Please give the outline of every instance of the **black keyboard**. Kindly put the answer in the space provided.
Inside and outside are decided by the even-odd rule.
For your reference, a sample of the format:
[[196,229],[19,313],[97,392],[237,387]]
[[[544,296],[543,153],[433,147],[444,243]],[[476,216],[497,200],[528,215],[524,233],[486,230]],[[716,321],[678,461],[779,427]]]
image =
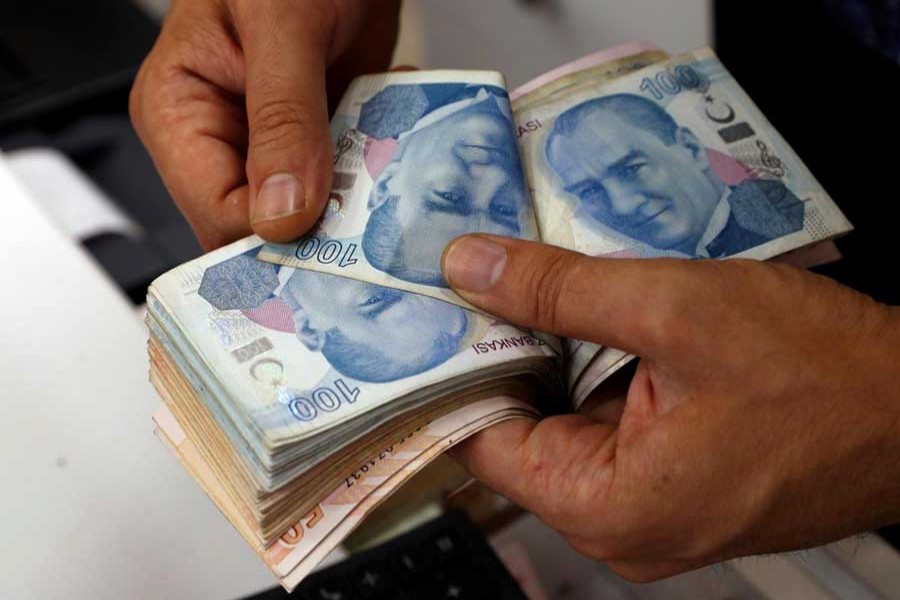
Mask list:
[[380,546],[355,554],[343,562],[310,575],[290,596],[281,588],[273,588],[244,600],[271,600],[288,597],[312,600],[528,600],[488,544],[484,536],[461,511],[452,511]]

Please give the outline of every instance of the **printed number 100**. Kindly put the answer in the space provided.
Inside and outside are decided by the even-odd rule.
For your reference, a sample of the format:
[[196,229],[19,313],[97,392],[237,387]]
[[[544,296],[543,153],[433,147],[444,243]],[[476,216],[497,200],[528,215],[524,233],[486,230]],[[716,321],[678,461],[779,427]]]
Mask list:
[[355,256],[357,244],[349,244],[345,247],[342,242],[335,240],[329,240],[323,241],[314,235],[300,241],[295,252],[295,257],[302,261],[315,260],[322,264],[331,264],[336,262],[339,267],[344,268],[357,263]]
[[306,422],[313,421],[321,413],[328,413],[336,411],[343,404],[352,404],[358,399],[360,392],[359,388],[350,386],[342,379],[337,379],[334,383],[334,388],[325,385],[315,390],[307,397],[298,396],[292,399],[288,406],[291,413],[296,419]]
[[652,78],[648,77],[643,79],[640,87],[641,91],[651,94],[655,100],[660,101],[664,99],[666,95],[675,95],[686,89],[693,89],[699,87],[702,82],[702,78],[692,67],[685,65],[680,65],[671,70],[662,70]]

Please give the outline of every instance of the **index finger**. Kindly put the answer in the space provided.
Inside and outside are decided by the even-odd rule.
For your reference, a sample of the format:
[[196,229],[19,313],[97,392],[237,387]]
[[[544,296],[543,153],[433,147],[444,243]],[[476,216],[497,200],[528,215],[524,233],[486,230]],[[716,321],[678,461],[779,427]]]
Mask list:
[[[130,99],[130,111],[135,129],[150,154],[165,185],[204,248],[210,250],[252,233],[247,216],[248,191],[243,158],[247,138],[246,117],[241,100],[243,77],[239,50],[223,28],[224,15],[211,9],[212,3],[182,3],[175,6],[156,45],[138,74]],[[204,23],[207,34],[201,42],[184,43],[184,38],[192,40],[193,30],[189,24]],[[215,53],[217,59],[209,62],[210,53]]]
[[611,469],[606,469],[614,460],[615,426],[598,423],[582,415],[564,415],[537,421],[518,419],[502,422],[479,433],[454,448],[452,456],[476,478],[495,491],[561,529],[567,525],[563,516],[577,508],[572,501],[574,490],[587,486],[601,492],[609,482],[603,481],[611,476]]

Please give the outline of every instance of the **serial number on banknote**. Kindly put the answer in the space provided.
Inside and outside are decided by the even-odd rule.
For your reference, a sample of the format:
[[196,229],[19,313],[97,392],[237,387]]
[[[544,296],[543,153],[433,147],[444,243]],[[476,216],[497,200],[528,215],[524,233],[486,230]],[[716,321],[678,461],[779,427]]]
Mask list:
[[425,424],[406,435],[400,440],[386,448],[376,456],[366,462],[349,477],[345,478],[345,483],[347,488],[352,487],[371,472],[375,467],[395,453],[401,445],[407,442],[420,433],[429,425]]

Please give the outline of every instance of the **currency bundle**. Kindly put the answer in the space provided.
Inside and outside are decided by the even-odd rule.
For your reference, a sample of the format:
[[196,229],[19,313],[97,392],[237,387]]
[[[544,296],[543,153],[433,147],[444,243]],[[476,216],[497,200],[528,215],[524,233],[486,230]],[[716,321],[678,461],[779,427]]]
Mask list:
[[355,79],[333,117],[334,187],[317,227],[293,244],[277,245],[249,237],[174,269],[154,282],[148,293],[151,377],[164,402],[155,417],[156,432],[285,587],[291,590],[378,505],[437,455],[473,433],[503,420],[574,410],[633,357],[614,348],[527,331],[480,312],[453,293],[441,275],[440,259],[447,242],[466,233],[489,233],[551,244],[594,256],[619,258],[776,259],[807,267],[837,256],[831,241],[852,227],[810,172],[708,48],[674,57],[649,44],[630,44],[576,60],[509,93],[500,73],[485,71],[424,71],[370,75]]

